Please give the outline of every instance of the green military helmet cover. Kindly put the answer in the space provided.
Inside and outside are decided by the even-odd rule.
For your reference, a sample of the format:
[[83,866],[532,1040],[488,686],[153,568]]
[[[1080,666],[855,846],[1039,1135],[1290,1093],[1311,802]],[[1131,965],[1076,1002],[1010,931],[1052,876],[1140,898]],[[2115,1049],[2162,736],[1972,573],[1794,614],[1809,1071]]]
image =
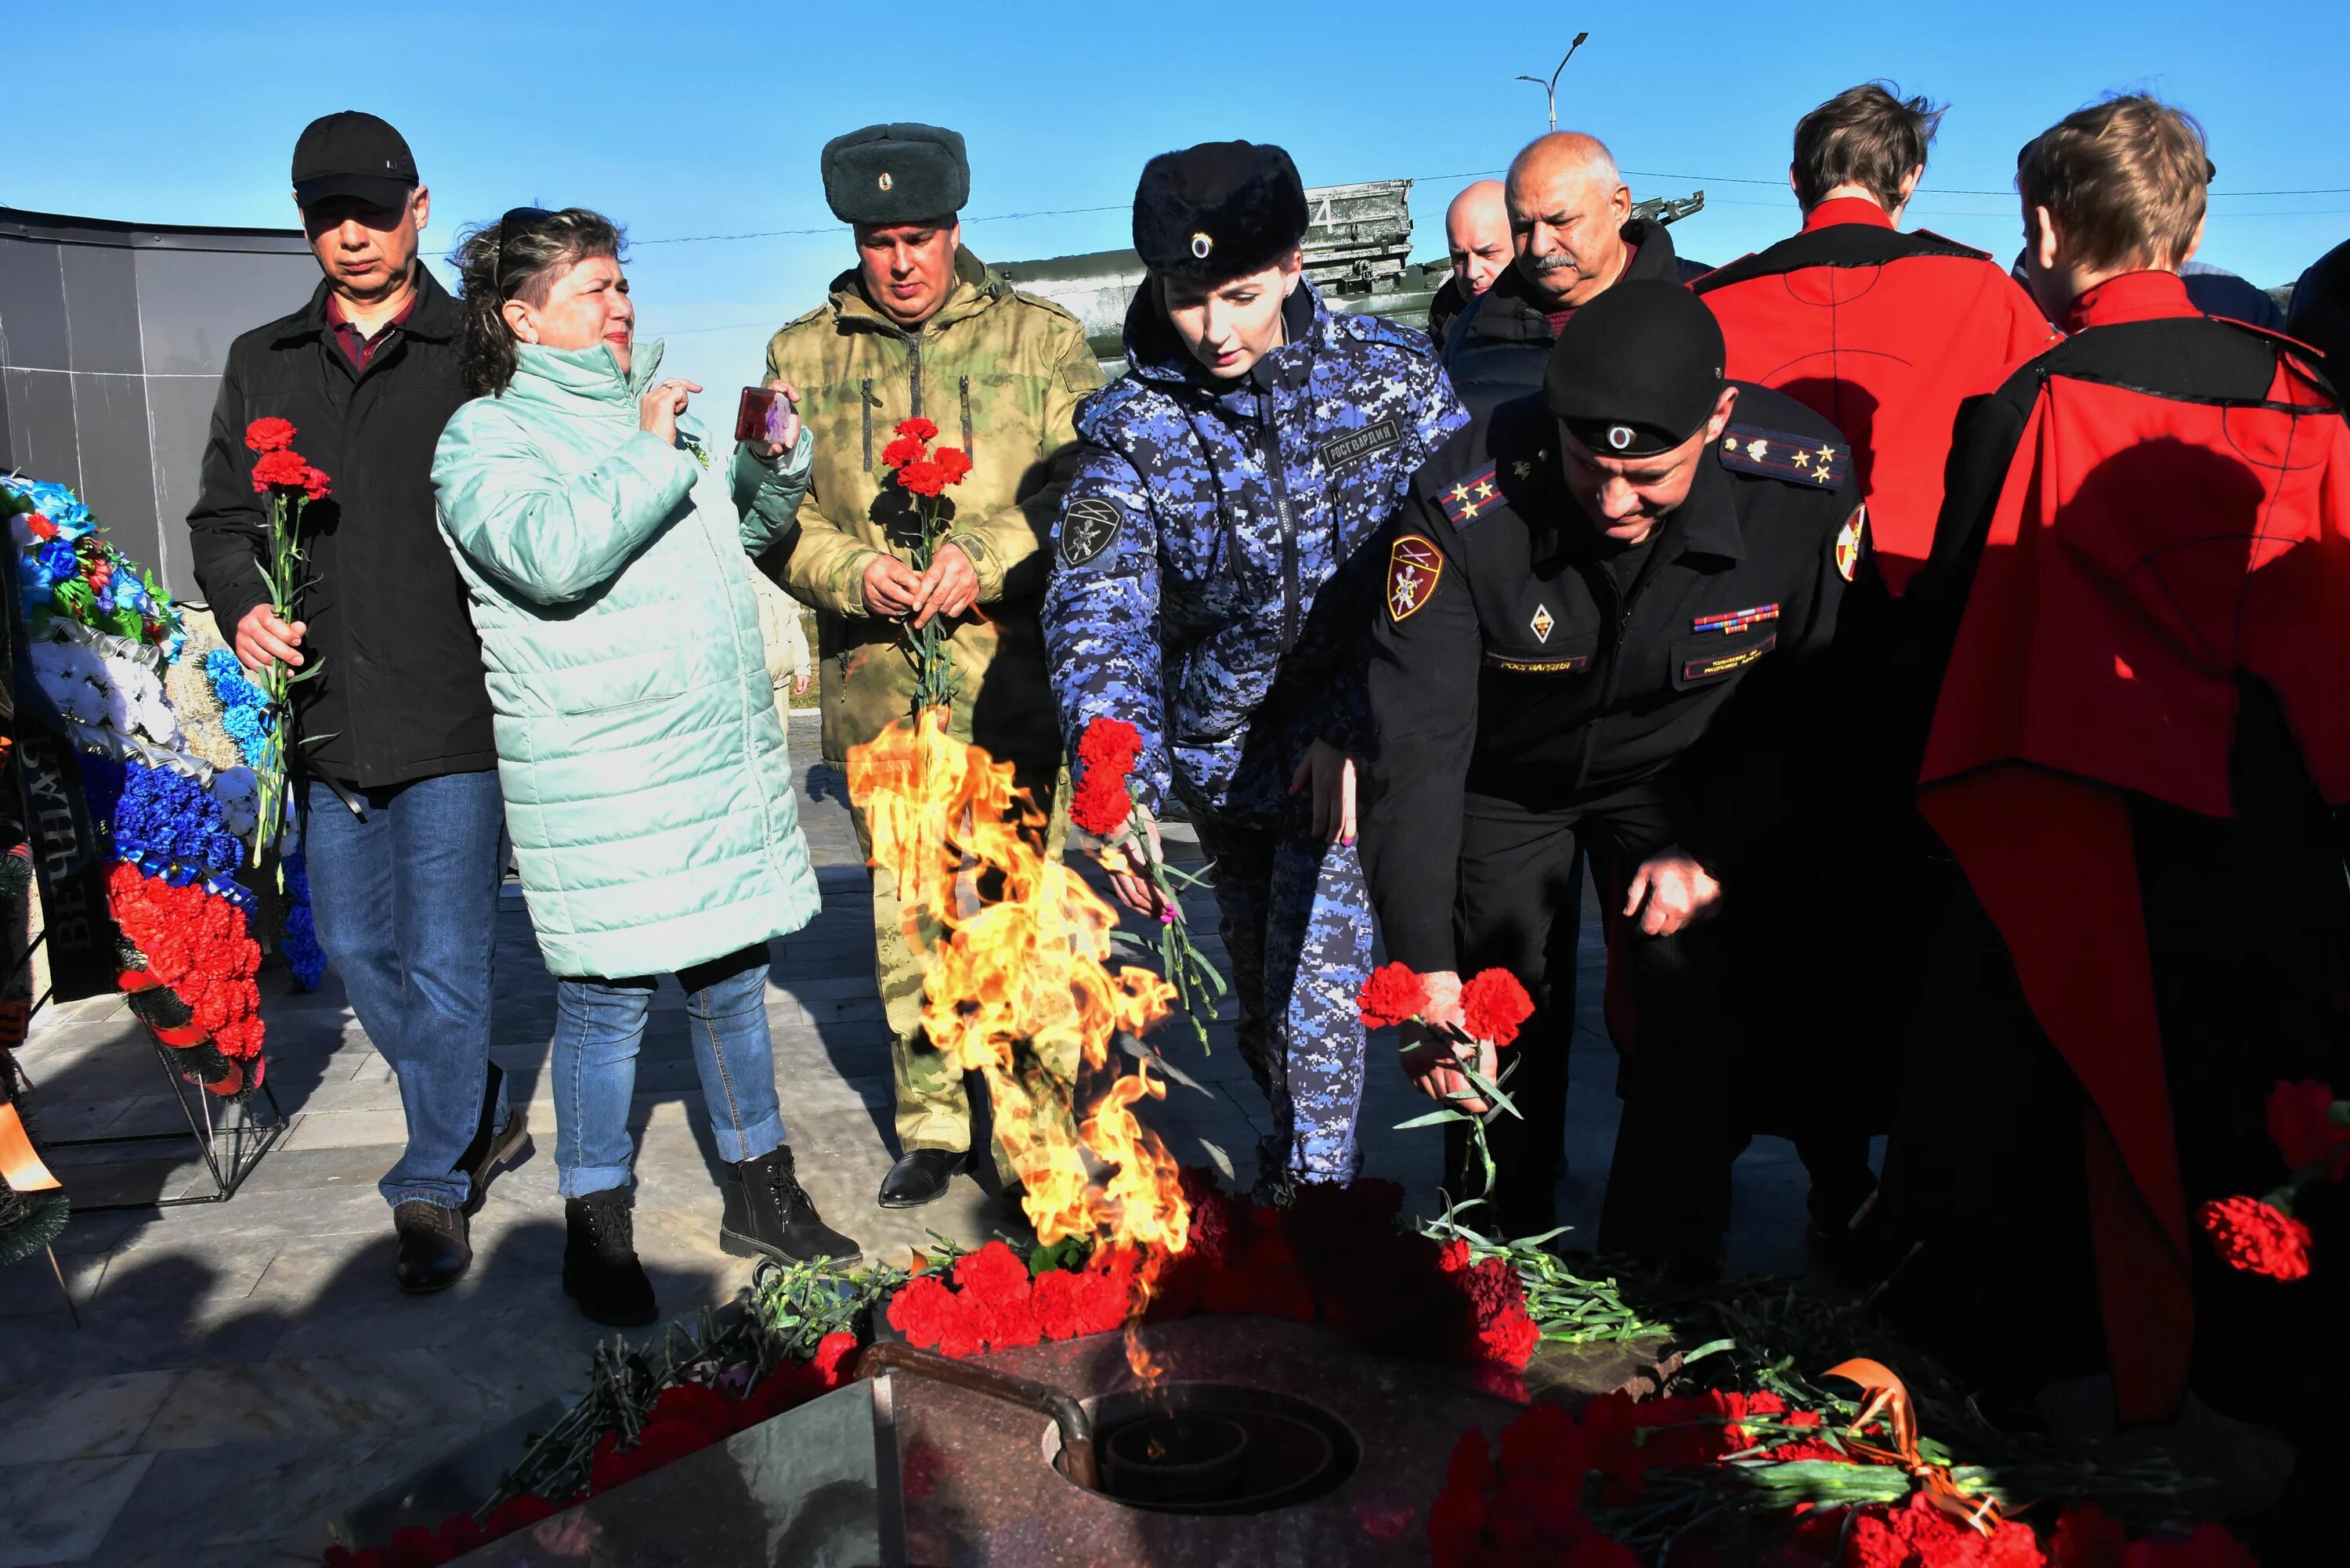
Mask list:
[[826,200],[835,217],[847,223],[874,225],[912,223],[953,216],[967,203],[969,193],[969,168],[963,137],[956,131],[917,123],[875,124],[832,139],[822,150],[820,163]]

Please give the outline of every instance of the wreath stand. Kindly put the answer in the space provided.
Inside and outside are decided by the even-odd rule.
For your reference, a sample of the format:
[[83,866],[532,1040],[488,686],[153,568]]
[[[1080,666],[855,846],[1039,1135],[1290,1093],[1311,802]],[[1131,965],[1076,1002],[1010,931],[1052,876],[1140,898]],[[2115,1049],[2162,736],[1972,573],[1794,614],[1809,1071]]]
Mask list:
[[[48,1149],[129,1147],[192,1138],[212,1180],[212,1190],[130,1201],[74,1206],[73,1215],[161,1209],[227,1201],[290,1127],[266,1080],[258,1089],[223,1098],[188,1083],[172,1059],[172,1051],[149,1033],[148,1039],[186,1124],[185,1130],[44,1140]],[[265,1119],[255,1115],[255,1099],[265,1100],[269,1116]]]

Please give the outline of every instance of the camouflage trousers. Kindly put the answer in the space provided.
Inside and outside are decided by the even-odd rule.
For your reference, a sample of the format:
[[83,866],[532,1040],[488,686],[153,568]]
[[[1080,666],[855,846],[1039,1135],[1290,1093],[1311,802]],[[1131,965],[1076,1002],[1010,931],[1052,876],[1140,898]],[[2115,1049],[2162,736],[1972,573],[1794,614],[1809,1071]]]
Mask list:
[[[919,922],[919,943],[907,936],[894,872],[870,867],[876,980],[890,1035],[896,1108],[895,1124],[900,1152],[919,1148],[965,1150],[972,1139],[972,1116],[963,1071],[929,1042],[921,1023],[926,968],[920,951],[940,938],[937,926],[927,919]],[[1044,850],[1054,858],[1061,857],[1067,834],[1068,774],[1064,765],[1051,780],[1052,802]],[[1049,776],[1043,768],[1017,767],[1014,775],[1019,787],[1035,792]],[[870,861],[871,843],[864,812],[851,805],[860,854]],[[1074,1085],[1076,1063],[1045,1064],[1049,1075]],[[1010,1167],[999,1147],[993,1152],[998,1176],[1010,1180]]]
[[1260,1145],[1259,1196],[1272,1196],[1292,1180],[1352,1181],[1362,1161],[1356,1127],[1363,1089],[1365,1043],[1356,997],[1370,969],[1373,914],[1357,849],[1326,842],[1309,831],[1300,802],[1275,827],[1194,816],[1202,849],[1214,863],[1211,875],[1238,1006],[1238,1044],[1270,1106],[1274,1131]]

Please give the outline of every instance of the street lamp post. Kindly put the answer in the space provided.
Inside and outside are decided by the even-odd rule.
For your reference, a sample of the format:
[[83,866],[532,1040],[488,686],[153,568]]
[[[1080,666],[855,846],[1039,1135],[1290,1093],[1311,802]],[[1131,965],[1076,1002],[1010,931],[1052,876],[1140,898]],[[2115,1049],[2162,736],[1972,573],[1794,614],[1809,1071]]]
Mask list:
[[1530,82],[1544,88],[1547,99],[1549,130],[1556,130],[1555,87],[1558,78],[1574,54],[1588,37],[1587,31],[1578,33],[1574,38],[1566,54],[1546,81],[1543,78],[1528,75],[1521,75],[1514,79]]

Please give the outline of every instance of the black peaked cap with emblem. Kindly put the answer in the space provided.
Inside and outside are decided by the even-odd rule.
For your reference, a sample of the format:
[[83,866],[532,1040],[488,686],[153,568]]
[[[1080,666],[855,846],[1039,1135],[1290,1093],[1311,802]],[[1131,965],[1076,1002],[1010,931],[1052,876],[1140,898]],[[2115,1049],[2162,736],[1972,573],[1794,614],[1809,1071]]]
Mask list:
[[1161,278],[1208,286],[1272,266],[1302,241],[1310,221],[1303,185],[1290,155],[1281,147],[1235,140],[1205,143],[1152,158],[1143,171],[1135,197],[1132,226],[1135,247],[1148,268]]
[[1669,451],[1694,434],[1712,413],[1723,388],[1726,354],[1722,332],[1711,309],[1681,285],[1659,280],[1621,281],[1576,310],[1565,325],[1550,355],[1543,384],[1545,405],[1585,446],[1602,457],[1638,457]]
[[874,225],[906,223],[953,217],[968,202],[970,179],[964,138],[956,131],[918,123],[875,124],[833,138],[821,151],[820,166],[826,200],[835,217],[847,223]]
[[411,150],[399,131],[381,118],[359,110],[345,110],[317,118],[307,125],[297,139],[292,160],[291,177],[297,205],[304,207],[337,197],[353,197],[384,208],[396,207],[420,182]]

